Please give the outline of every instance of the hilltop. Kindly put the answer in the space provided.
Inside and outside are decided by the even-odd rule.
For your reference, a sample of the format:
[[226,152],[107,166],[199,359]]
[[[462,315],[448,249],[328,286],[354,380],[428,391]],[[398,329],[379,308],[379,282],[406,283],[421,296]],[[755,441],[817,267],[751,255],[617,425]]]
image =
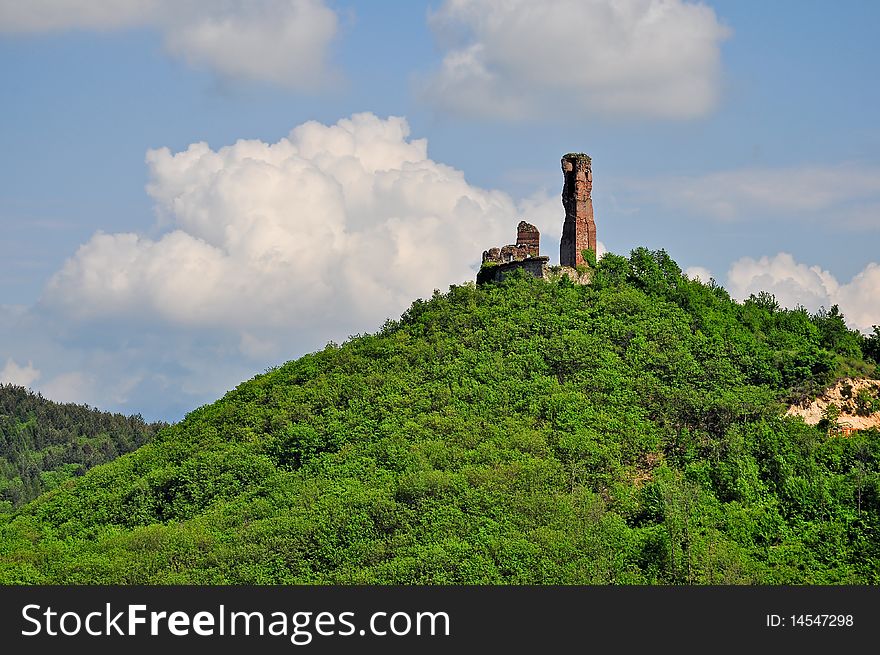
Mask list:
[[454,286],[414,305],[375,334],[361,335],[268,371],[160,432],[150,444],[62,484],[0,521],[0,580],[10,583],[445,583],[682,584],[733,583],[880,583],[880,441],[877,429],[840,439],[785,413],[787,405],[813,398],[841,377],[875,377],[876,343],[847,328],[840,313],[782,309],[765,293],[738,304],[722,288],[686,278],[665,252],[637,249],[627,258],[607,253],[595,266],[588,286],[512,274],[497,284]]

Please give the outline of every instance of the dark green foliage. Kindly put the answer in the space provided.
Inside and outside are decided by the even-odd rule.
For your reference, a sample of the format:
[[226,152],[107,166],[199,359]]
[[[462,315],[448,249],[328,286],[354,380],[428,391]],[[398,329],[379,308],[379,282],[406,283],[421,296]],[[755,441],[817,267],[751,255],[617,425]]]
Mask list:
[[856,415],[866,417],[871,415],[875,412],[880,411],[880,398],[876,389],[862,388],[858,392],[855,398],[855,403]]
[[789,397],[809,394],[833,380],[842,367],[870,367],[851,350],[860,337],[846,329],[837,311],[812,316],[802,310],[784,310],[765,294],[738,305],[723,289],[687,279],[666,253],[638,249],[628,258],[608,254],[598,262],[590,286],[513,275],[500,284],[454,286],[414,305],[377,334],[354,337],[261,375],[161,432],[154,442],[43,495],[0,522],[0,579],[9,583],[218,583],[579,584],[880,583],[880,433],[867,431],[843,440],[781,414]]
[[829,311],[821,310],[814,316],[814,321],[819,329],[821,344],[824,348],[848,357],[860,357],[862,336],[846,328],[844,318],[839,309],[838,305],[834,304]]
[[880,326],[873,326],[872,333],[863,339],[862,349],[865,357],[876,363],[880,364]]
[[148,442],[164,424],[146,424],[140,415],[130,417],[98,411],[83,405],[55,403],[20,386],[0,384],[0,509],[16,507],[26,502],[99,464],[107,462]]

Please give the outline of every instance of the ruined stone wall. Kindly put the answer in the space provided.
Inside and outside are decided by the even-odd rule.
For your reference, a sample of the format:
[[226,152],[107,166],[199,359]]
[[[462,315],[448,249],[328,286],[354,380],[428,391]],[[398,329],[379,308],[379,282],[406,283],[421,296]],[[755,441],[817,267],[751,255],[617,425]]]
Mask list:
[[508,245],[500,248],[495,247],[483,252],[482,259],[482,263],[494,263],[498,264],[524,260],[530,256],[530,248],[526,246]]
[[499,248],[495,247],[483,252],[482,259],[483,264],[490,263],[500,264],[524,260],[531,257],[539,257],[539,232],[535,226],[523,221],[518,224],[517,243],[508,245]]
[[549,274],[549,257],[545,256],[533,257],[524,260],[482,267],[477,276],[477,284],[483,284],[491,282],[500,282],[507,276],[516,271],[521,270],[528,274],[538,278],[547,278]]
[[520,221],[517,230],[517,239],[516,244],[518,247],[523,246],[528,248],[529,256],[536,257],[540,255],[540,234],[537,228],[533,225],[524,221]]
[[564,156],[561,161],[564,178],[562,201],[565,211],[565,218],[560,245],[560,265],[574,267],[586,264],[582,254],[583,249],[590,249],[596,253],[596,233],[591,196],[592,185],[591,158],[583,153],[571,153]]

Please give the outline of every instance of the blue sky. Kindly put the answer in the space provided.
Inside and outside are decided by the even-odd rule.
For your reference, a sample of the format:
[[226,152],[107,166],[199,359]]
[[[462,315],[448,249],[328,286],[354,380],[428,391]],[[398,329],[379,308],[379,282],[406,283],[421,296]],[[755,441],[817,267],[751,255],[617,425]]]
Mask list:
[[520,217],[542,227],[542,251],[557,260],[561,220],[559,156],[571,150],[587,151],[594,160],[594,197],[599,239],[608,250],[625,254],[637,245],[666,249],[693,275],[714,277],[738,297],[769,288],[787,305],[840,306],[854,328],[880,323],[880,142],[876,3],[611,0],[494,3],[484,0],[388,3],[309,0],[51,2],[0,0],[0,379],[30,386],[50,397],[173,420],[266,368],[355,333],[373,330],[416,298],[471,278],[483,248],[509,242]]

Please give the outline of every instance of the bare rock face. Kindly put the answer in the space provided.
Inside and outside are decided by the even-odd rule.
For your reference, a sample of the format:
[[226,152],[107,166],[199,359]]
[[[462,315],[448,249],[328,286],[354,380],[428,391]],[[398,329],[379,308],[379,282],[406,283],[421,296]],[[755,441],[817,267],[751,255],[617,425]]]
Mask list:
[[581,153],[571,153],[564,155],[561,161],[564,178],[562,201],[566,213],[560,245],[560,265],[574,268],[586,264],[582,254],[583,250],[589,249],[596,253],[596,233],[591,196],[592,184],[591,160],[588,155]]
[[880,383],[876,380],[865,378],[843,378],[825,390],[817,398],[798,404],[791,405],[785,414],[789,416],[800,416],[808,425],[817,425],[826,415],[830,405],[835,405],[834,419],[829,421],[829,432],[848,437],[855,431],[880,427],[880,412],[872,411],[869,402],[880,398]]

